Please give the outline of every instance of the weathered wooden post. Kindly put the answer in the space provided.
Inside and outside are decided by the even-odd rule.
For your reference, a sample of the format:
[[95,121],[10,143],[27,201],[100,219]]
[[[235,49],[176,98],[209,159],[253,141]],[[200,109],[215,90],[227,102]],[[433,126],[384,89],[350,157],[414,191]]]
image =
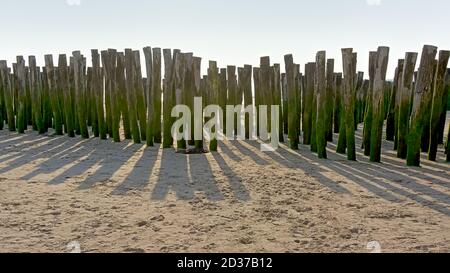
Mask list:
[[119,131],[118,124],[116,120],[116,96],[113,84],[115,77],[114,69],[116,56],[111,50],[102,50],[101,55],[102,65],[104,70],[105,90],[105,94],[109,94],[108,97],[108,102],[105,102],[105,104],[109,102],[109,107],[105,107],[109,113],[109,126],[108,131],[110,135],[114,140],[114,142],[119,142],[120,138],[118,133]]
[[445,84],[445,89],[443,97],[443,107],[440,118],[439,128],[438,143],[446,144],[444,142],[444,137],[445,125],[447,118],[447,109],[450,110],[450,68],[447,69]]
[[76,108],[81,137],[84,138],[89,138],[89,134],[87,125],[86,114],[87,112],[85,108],[84,89],[84,69],[83,58],[79,51],[73,51],[74,69],[74,76],[75,98]]
[[[261,102],[260,100],[261,105],[267,105],[267,126],[268,132],[271,132],[271,112],[270,105],[272,105],[272,93],[270,83],[270,57],[266,56],[260,58],[260,84],[261,98]],[[295,80],[295,74],[294,76],[294,82]],[[295,86],[294,84],[294,88],[295,90]],[[259,121],[259,116],[258,119]]]
[[425,152],[428,153],[430,140],[430,123],[429,121],[431,117],[432,99],[435,87],[435,83],[434,79],[437,72],[438,66],[438,60],[435,60],[433,75],[433,79],[430,88],[431,92],[430,93],[431,98],[428,102],[428,104],[423,108],[427,111],[424,112],[425,118],[428,122],[425,122],[423,125],[421,140],[421,152]]
[[382,133],[384,118],[384,110],[383,110],[386,75],[387,68],[389,55],[389,47],[379,47],[377,53],[377,58],[375,70],[373,92],[373,99],[372,103],[373,107],[373,117],[371,133],[370,156],[370,161],[375,162],[381,162],[381,156]]
[[439,141],[439,137],[440,127],[439,129],[441,114],[444,108],[446,108],[447,101],[442,99],[444,99],[444,94],[446,91],[445,80],[447,69],[447,67],[450,55],[450,51],[441,50],[439,53],[438,65],[436,73],[434,77],[434,90],[431,90],[433,93],[431,114],[430,123],[430,137],[428,155],[428,159],[435,162]]
[[315,63],[306,63],[305,66],[305,88],[303,94],[304,107],[303,112],[303,144],[307,145],[311,145],[312,125],[312,112],[315,107],[313,107],[314,85],[314,76],[316,68]]
[[369,53],[369,77],[370,81],[369,83],[369,87],[366,98],[366,105],[364,123],[362,147],[364,150],[364,155],[369,156],[370,154],[370,142],[372,125],[373,117],[373,87],[374,83],[375,71],[377,56],[377,52],[373,51]]
[[[88,67],[88,78],[89,102],[89,106],[88,110],[90,115],[90,123],[92,127],[92,131],[94,135],[94,137],[99,137],[99,130],[97,112],[96,91],[97,93],[95,82],[95,72],[96,74],[94,67]],[[65,105],[65,101],[64,103],[65,98],[63,97],[62,101],[62,105]],[[64,97],[64,90],[60,90],[61,93]],[[67,127],[65,123],[65,130],[67,133]],[[65,114],[64,115],[64,120],[67,121],[67,118],[65,118]],[[63,113],[65,113],[66,112],[64,110]]]
[[141,141],[138,122],[138,111],[136,106],[136,102],[135,83],[136,78],[134,74],[136,73],[134,66],[134,60],[133,51],[130,49],[125,49],[125,62],[126,80],[128,107],[128,111],[129,115],[131,132],[134,143],[140,143]]
[[364,72],[359,71],[356,76],[355,98],[355,128],[357,131],[358,125],[361,121],[362,109],[362,105],[364,89]]
[[[193,57],[193,65],[192,69],[193,79],[193,92],[195,97],[202,97],[201,82],[201,58],[199,57]],[[196,151],[203,151],[203,105],[201,105],[197,106],[202,108],[200,109],[194,109],[202,112],[200,120],[194,120],[194,124],[192,126],[194,127],[194,131],[196,132],[200,132],[200,134],[194,142],[195,142],[195,147]],[[227,70],[230,76],[229,67]]]
[[337,97],[336,104],[339,109],[337,118],[338,122],[339,131],[337,132],[339,133],[338,142],[336,146],[336,152],[340,154],[345,154],[346,152],[347,145],[346,136],[345,117],[344,110],[344,102],[343,100],[344,92],[342,84],[343,80],[342,73],[338,73],[335,75],[336,89],[336,95]]
[[[316,63],[314,62],[315,63],[310,63],[309,65],[312,70],[311,75],[308,75],[308,77],[306,80],[306,84],[307,88],[311,88],[311,92],[312,96],[311,103],[311,110],[310,114],[311,118],[310,135],[310,150],[313,152],[317,152],[317,134],[316,130],[317,128],[316,124],[317,120],[317,95],[315,92]],[[306,116],[306,112],[305,110],[305,114]]]
[[325,94],[326,100],[326,118],[325,122],[326,128],[326,140],[332,143],[333,139],[333,107],[335,95],[334,84],[334,59],[329,59],[327,60],[326,69],[326,90]]
[[153,102],[155,118],[153,119],[154,123],[153,127],[154,139],[154,143],[161,143],[162,139],[161,126],[161,98],[162,94],[161,83],[161,48],[153,48],[153,66],[152,64],[153,71],[152,76],[153,76],[152,80],[153,88]]
[[22,56],[17,56],[17,71],[16,75],[17,79],[17,97],[18,101],[17,106],[17,129],[18,133],[24,133],[26,129],[27,125],[26,118],[26,93],[25,88],[26,90],[25,67],[25,61]]
[[397,142],[397,157],[404,159],[406,159],[407,151],[407,137],[409,128],[409,124],[411,100],[411,95],[413,92],[413,83],[414,71],[417,59],[417,53],[411,52],[407,52],[404,61],[403,70],[399,84],[399,105]]
[[297,130],[297,123],[299,123],[298,119],[298,115],[297,111],[298,105],[297,103],[298,99],[296,95],[295,84],[295,76],[296,78],[295,72],[293,58],[292,54],[284,55],[287,86],[286,90],[288,102],[288,129],[289,145],[291,149],[297,150],[299,145],[299,134]]
[[[253,70],[254,93],[255,99],[255,103],[256,111],[255,115],[256,119],[256,131],[258,138],[259,136],[260,125],[259,122],[259,107],[261,103],[262,98],[260,86],[261,86],[261,81],[260,74],[261,72],[259,67],[254,67]],[[235,119],[235,126],[237,126],[236,121]],[[235,130],[235,134],[237,134],[236,129]]]
[[[209,94],[208,103],[212,105],[218,105],[218,72],[217,63],[214,61],[209,61],[208,76],[208,84]],[[217,123],[214,129],[216,133],[216,137],[210,140],[209,145],[209,150],[212,151],[217,151],[217,140],[218,134],[219,132],[217,127]],[[216,116],[213,118],[217,118]]]
[[[191,126],[187,129],[190,130],[190,138],[188,141],[188,145],[195,145],[194,134],[194,98],[195,96],[194,91],[195,87],[193,71],[193,57],[194,59],[193,53],[184,53],[184,67],[185,65],[184,74],[184,87],[183,92],[184,98],[184,102],[188,107],[191,111]],[[227,91],[225,86],[225,101],[222,103],[226,104],[226,93]],[[226,83],[226,68],[225,71],[225,85]]]
[[146,138],[146,142],[147,146],[154,146],[153,140],[155,119],[154,102],[153,76],[153,62],[152,51],[151,47],[144,47],[143,50],[145,59],[146,69],[146,88],[145,93],[146,91],[147,109]]
[[301,133],[302,107],[302,103],[301,99],[303,88],[303,76],[301,72],[300,74],[300,65],[295,63],[294,67],[295,79],[295,89],[297,101],[297,126],[298,140],[300,137]]
[[[234,66],[227,66],[228,90],[228,105],[232,105],[235,106],[238,104],[237,99],[238,90],[236,74],[236,67]],[[234,120],[233,125],[234,135],[237,135],[237,121],[239,114],[234,112],[233,117],[234,115]]]
[[[253,105],[251,81],[252,81],[252,66],[250,65],[244,65],[244,71],[243,69],[244,75],[243,89],[244,101],[244,107],[252,106]],[[250,139],[251,135],[250,134],[250,127],[253,127],[249,124],[254,122],[252,118],[251,120],[249,114],[245,114],[245,135],[246,139]]]
[[34,119],[33,121],[39,134],[43,134],[45,132],[44,125],[44,120],[42,114],[41,107],[42,109],[40,91],[38,76],[39,78],[39,69],[36,65],[36,60],[35,56],[29,56],[30,79],[30,90],[32,98],[32,103],[33,115]]
[[415,87],[412,110],[411,112],[410,127],[409,133],[407,139],[407,166],[420,166],[420,161],[421,139],[422,133],[425,123],[429,123],[429,116],[426,112],[429,110],[425,108],[429,105],[432,98],[431,91],[431,87],[434,75],[435,59],[437,52],[437,47],[429,45],[425,45],[423,48],[420,64]]
[[8,127],[9,131],[15,131],[16,128],[15,123],[14,109],[13,94],[13,90],[11,85],[10,74],[8,66],[6,61],[2,60],[1,62],[0,60],[0,69],[2,85],[4,89],[5,103]]
[[[397,111],[399,87],[399,81],[401,77],[401,73],[403,72],[404,59],[399,59],[398,62],[397,68],[396,68],[393,82],[393,86],[389,101],[389,106],[387,115],[386,130],[386,140],[391,141],[396,140],[396,132],[398,117]],[[396,149],[396,145],[394,142],[394,150]]]
[[164,61],[164,66],[165,72],[164,76],[163,105],[163,148],[170,148],[173,144],[173,139],[171,135],[171,127],[172,125],[171,120],[172,101],[171,103],[172,95],[171,89],[172,89],[171,83],[172,67],[173,67],[172,62],[172,55],[170,49],[163,49]]
[[226,115],[227,95],[227,69],[225,68],[221,68],[219,74],[219,87],[218,95],[219,105],[221,108],[223,112],[223,117],[219,120],[223,121],[222,127],[225,133],[226,131],[226,125],[227,127],[226,120]]
[[273,81],[274,87],[274,99],[273,104],[275,105],[279,105],[279,119],[278,124],[279,122],[279,129],[278,127],[279,134],[278,138],[279,142],[284,142],[283,125],[283,119],[284,121],[282,108],[283,104],[282,101],[281,80],[280,68],[280,64],[274,64],[273,69],[274,74],[273,78],[275,80]]
[[[75,137],[74,124],[73,110],[72,103],[72,98],[69,85],[69,73],[67,63],[67,58],[65,54],[60,54],[58,60],[58,92],[62,93],[63,98],[62,105],[64,109],[64,123],[65,131],[69,137]],[[41,113],[39,105],[38,107],[37,105],[41,103],[36,101],[36,105],[39,109],[36,109],[35,113],[35,117],[39,118],[38,125],[39,131],[43,130],[43,117]],[[41,97],[38,93],[36,97]]]
[[345,127],[345,134],[347,153],[347,159],[356,161],[355,140],[355,134],[354,111],[354,97],[355,99],[354,91],[354,80],[356,72],[356,63],[354,55],[352,48],[346,48],[342,49],[343,67],[344,78],[343,81],[343,114],[345,118],[343,119],[344,123],[340,125]]
[[100,139],[106,139],[107,130],[106,125],[104,114],[104,103],[103,96],[104,98],[103,87],[103,79],[101,70],[100,65],[100,59],[98,51],[99,50],[93,49],[91,51],[92,60],[93,74],[93,92],[95,97],[95,101],[97,114],[96,114]]
[[317,152],[319,158],[327,158],[326,148],[327,144],[326,136],[327,130],[327,103],[328,99],[326,96],[326,51],[319,51],[316,56],[316,71],[314,79],[314,91],[317,97],[317,116],[316,123],[313,125],[316,126],[316,134]]
[[60,104],[58,91],[57,86],[56,77],[56,73],[53,62],[53,55],[45,55],[45,64],[47,73],[47,77],[49,97],[51,105],[53,116],[53,126],[55,130],[55,135],[63,135],[62,118],[62,109]]
[[[175,105],[180,105],[184,104],[184,99],[183,101],[184,93],[183,95],[184,87],[184,54],[176,51],[174,52],[173,65],[173,76],[174,74],[173,83],[175,92],[175,96],[174,101],[175,101]],[[182,139],[177,141],[177,150],[181,149],[184,150],[186,149],[186,141],[184,137],[186,132],[183,132],[183,137]]]
[[[333,76],[334,84],[334,93],[335,95],[333,103],[333,132],[335,133],[339,133],[340,124],[341,106],[341,86],[339,86],[339,90],[338,91],[337,81],[338,73],[334,73],[334,78]],[[340,76],[340,85],[342,82],[342,73]]]
[[134,83],[134,87],[136,102],[141,137],[142,140],[146,140],[146,116],[145,97],[142,77],[140,57],[140,52],[136,49],[133,53],[133,60],[134,62],[133,67],[135,72],[134,74],[135,78]]
[[120,111],[119,118],[121,113],[122,118],[122,122],[124,135],[125,139],[132,139],[132,135],[130,125],[130,117],[128,107],[127,89],[126,85],[125,68],[125,56],[123,52],[117,52],[117,65],[115,70],[116,76],[117,99],[119,100],[119,107],[118,111]]
[[[238,67],[237,70],[238,81],[237,82],[237,96],[236,94],[237,100],[237,104],[244,108],[244,103],[245,103],[243,99],[244,89],[245,81],[244,68],[242,67]],[[236,115],[239,122],[239,125],[238,130],[242,130],[241,112]],[[244,123],[244,134],[245,132],[245,121]],[[209,94],[211,91],[209,87],[208,86]]]
[[[281,76],[281,82],[282,102],[282,107],[283,127],[283,132],[287,134],[288,130],[288,107],[287,88],[287,84],[286,73],[282,73]],[[256,92],[256,85],[255,87],[255,94]],[[303,119],[303,114],[302,117]]]

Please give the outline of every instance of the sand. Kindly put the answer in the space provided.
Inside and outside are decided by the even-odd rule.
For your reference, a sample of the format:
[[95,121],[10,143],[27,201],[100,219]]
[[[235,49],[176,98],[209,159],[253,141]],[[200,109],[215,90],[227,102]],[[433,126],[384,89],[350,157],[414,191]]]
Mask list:
[[[358,148],[357,162],[348,162],[344,156],[335,153],[335,143],[328,144],[329,160],[320,160],[302,144],[299,151],[291,151],[284,145],[274,152],[261,152],[257,141],[235,141],[219,143],[219,153],[185,155],[157,146],[149,148],[126,141],[114,143],[93,138],[86,140],[64,136],[39,135],[30,131],[23,135],[2,130],[0,136],[0,252],[69,252],[74,249],[67,246],[79,243],[81,252],[370,252],[367,246],[370,241],[378,241],[382,252],[450,252],[450,165],[444,162],[443,146],[439,147],[438,162],[423,160],[422,168],[407,168],[404,161],[396,158],[391,143],[384,142],[382,164],[370,163]],[[357,135],[360,144],[361,128]]]

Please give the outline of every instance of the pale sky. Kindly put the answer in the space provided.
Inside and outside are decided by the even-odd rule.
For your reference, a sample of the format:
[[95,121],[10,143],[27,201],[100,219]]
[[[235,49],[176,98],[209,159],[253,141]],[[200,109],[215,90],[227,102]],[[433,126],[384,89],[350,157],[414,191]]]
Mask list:
[[433,44],[442,49],[450,49],[450,0],[440,0],[269,0],[125,0],[0,0],[2,12],[0,18],[0,59],[6,59],[10,65],[17,55],[36,55],[39,65],[43,64],[43,54],[49,54],[70,53],[74,50],[79,50],[89,57],[91,48],[101,49],[114,48],[121,50],[127,47],[141,50],[145,46],[178,49],[202,57],[202,71],[206,68],[208,60],[216,60],[220,66],[249,64],[258,66],[260,56],[270,56],[272,63],[279,62],[284,69],[283,54],[293,53],[295,62],[301,64],[302,73],[306,62],[313,61],[318,50],[326,50],[328,58],[336,59],[336,70],[342,71],[340,48],[353,47],[358,54],[358,70],[367,72],[368,53],[381,45],[391,47],[388,78],[391,78],[398,58],[403,58],[406,51],[420,52],[423,44]]

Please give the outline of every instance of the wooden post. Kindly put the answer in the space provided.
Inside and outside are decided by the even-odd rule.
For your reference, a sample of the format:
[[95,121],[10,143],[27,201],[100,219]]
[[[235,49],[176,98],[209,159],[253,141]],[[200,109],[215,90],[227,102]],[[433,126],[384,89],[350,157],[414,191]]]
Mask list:
[[146,119],[147,119],[145,103],[145,97],[142,77],[140,57],[140,52],[137,50],[133,51],[134,71],[135,71],[133,75],[135,76],[134,84],[134,88],[136,101],[136,108],[137,106],[139,124],[141,137],[142,140],[146,140]]
[[[261,99],[262,101],[261,94],[261,90],[260,85],[261,87],[261,81],[260,74],[261,72],[259,67],[254,67],[253,70],[253,77],[254,89],[255,103],[256,111],[255,115],[256,119],[256,131],[258,138],[259,136],[260,125],[259,122],[259,107],[261,104]],[[235,134],[237,134],[236,130],[237,122],[235,118],[235,120]]]
[[343,114],[345,118],[343,119],[344,123],[340,125],[345,127],[345,134],[347,153],[347,159],[350,160],[356,161],[355,140],[355,134],[354,111],[354,81],[356,64],[354,56],[353,49],[348,48],[342,49],[343,67],[344,78],[343,81]]
[[155,117],[154,104],[154,92],[153,88],[154,86],[152,82],[153,80],[153,62],[152,51],[151,47],[144,47],[143,50],[145,59],[146,69],[146,91],[147,109],[146,138],[146,142],[147,146],[152,146],[154,145],[153,141]]
[[423,109],[429,105],[432,99],[431,90],[430,88],[434,77],[435,57],[437,53],[437,47],[426,44],[423,48],[417,79],[415,86],[415,88],[410,123],[410,128],[407,140],[407,166],[420,166],[420,159],[421,139],[422,133],[425,123],[430,123],[426,113],[429,109]]
[[104,112],[104,103],[103,96],[104,98],[103,87],[103,79],[101,70],[100,65],[100,59],[98,51],[99,50],[93,49],[91,51],[92,56],[93,78],[93,91],[95,95],[95,99],[97,115],[99,135],[100,139],[106,139],[107,130],[107,126],[105,121]]
[[163,49],[164,61],[164,67],[165,71],[164,78],[163,103],[163,148],[170,148],[173,144],[173,140],[171,134],[171,116],[172,104],[171,100],[172,96],[171,89],[172,61],[172,55],[170,49]]
[[17,87],[18,93],[17,97],[18,101],[17,106],[17,129],[18,133],[24,133],[26,129],[27,125],[26,118],[26,94],[25,87],[26,89],[25,68],[25,61],[22,56],[17,56]]
[[312,117],[313,105],[314,87],[315,69],[315,63],[307,63],[305,66],[305,88],[303,93],[304,100],[303,123],[303,144],[307,145],[311,145],[312,127]]
[[41,101],[41,97],[38,76],[39,78],[39,71],[36,65],[36,60],[35,56],[29,56],[30,79],[30,90],[32,98],[32,103],[33,115],[34,119],[33,122],[37,129],[39,134],[43,134],[45,132],[44,125],[44,120],[42,114],[41,107],[42,109]]
[[62,109],[60,104],[57,86],[56,81],[56,72],[53,63],[53,59],[52,55],[45,55],[45,64],[47,73],[47,77],[49,97],[51,105],[53,116],[53,126],[55,130],[55,135],[63,135],[62,118]]
[[[90,115],[90,122],[94,136],[95,137],[99,137],[99,130],[97,112],[96,92],[97,92],[96,88],[95,79],[96,75],[94,74],[96,73],[94,67],[89,67],[88,70],[88,79],[89,101],[89,105],[88,112]],[[64,89],[60,89],[60,93],[63,95],[62,104],[62,105],[66,105],[64,101],[65,99],[64,94]],[[65,130],[67,133],[67,127],[65,123]],[[68,118],[63,118],[66,122]],[[64,110],[63,113],[66,113]]]
[[386,75],[387,68],[389,55],[389,47],[378,47],[377,58],[375,70],[373,92],[373,99],[372,103],[373,107],[373,119],[371,132],[370,157],[370,161],[375,162],[381,162],[381,157],[382,133],[384,118],[384,112],[383,108],[384,102],[383,98],[384,98]]
[[406,159],[407,151],[407,142],[406,142],[408,133],[411,103],[411,95],[413,91],[413,83],[414,71],[418,53],[408,52],[405,56],[404,62],[403,69],[398,87],[399,96],[398,107],[398,121],[397,144],[397,157],[404,159]]
[[[270,83],[270,58],[267,56],[265,56],[260,58],[260,84],[261,98],[261,102],[260,100],[261,105],[267,105],[267,131],[271,133],[271,112],[270,105],[272,105],[272,93]],[[296,76],[294,74],[294,82]],[[294,84],[294,90],[295,88],[295,82]]]
[[[237,70],[238,81],[237,82],[237,95],[236,93],[237,104],[244,108],[244,103],[245,103],[243,99],[245,81],[244,68],[242,67],[238,67]],[[241,112],[236,115],[239,122],[239,125],[238,130],[242,130]],[[209,95],[211,91],[209,87],[208,86],[208,88]],[[244,123],[244,134],[245,132],[245,121]]]
[[[282,107],[283,127],[283,143],[284,141],[284,133],[286,133],[287,135],[288,129],[288,107],[287,88],[287,84],[286,73],[282,73],[281,76],[281,82],[282,102]],[[256,92],[256,85],[255,87],[255,94]]]
[[326,100],[326,118],[325,122],[326,128],[326,140],[330,142],[334,141],[333,140],[333,112],[334,112],[333,108],[335,95],[334,84],[334,59],[329,59],[327,60],[326,69],[326,90],[325,94]]
[[[188,107],[191,111],[191,125],[189,129],[190,131],[190,138],[188,141],[188,145],[195,145],[194,136],[194,98],[195,96],[194,91],[195,87],[193,71],[193,57],[194,59],[193,53],[185,53],[184,56],[184,85],[183,92],[184,98],[184,102]],[[226,86],[225,89],[225,99],[224,104],[226,104]],[[226,82],[226,68],[225,70],[225,80]]]
[[274,74],[273,78],[275,80],[273,81],[274,87],[274,99],[273,104],[275,105],[279,105],[279,119],[278,124],[279,122],[279,129],[278,127],[279,134],[278,139],[280,142],[284,142],[283,125],[283,113],[282,108],[283,104],[282,101],[281,80],[280,68],[280,64],[274,64],[273,69]]
[[[193,79],[193,88],[194,86],[193,92],[195,97],[202,97],[201,82],[201,58],[199,57],[193,57],[193,65],[192,69]],[[202,132],[201,134],[203,137],[203,119],[202,117],[200,121],[196,121],[197,123],[192,124],[195,130]],[[195,149],[198,151],[203,151],[203,139],[195,140]],[[203,107],[201,104],[201,109],[197,109],[201,111],[203,118]]]
[[117,82],[116,85],[117,98],[119,101],[119,107],[118,111],[120,111],[119,118],[121,113],[122,118],[122,122],[124,135],[125,139],[132,139],[132,135],[130,125],[130,117],[128,107],[127,89],[126,85],[125,68],[125,56],[123,52],[117,52],[117,65],[115,71],[116,75],[115,76]]
[[[69,74],[67,62],[67,58],[65,54],[60,54],[58,60],[58,92],[62,93],[63,97],[63,106],[65,115],[64,116],[65,121],[64,123],[65,131],[69,137],[75,137],[74,124],[73,110],[72,103],[72,98],[69,86]],[[43,118],[40,108],[35,111],[35,117],[39,118],[38,125],[39,131],[43,130]],[[40,97],[38,93],[36,97]],[[39,102],[35,105],[40,104]]]
[[0,73],[0,130],[3,130],[5,121],[7,122],[7,117],[6,112],[7,112],[6,108],[5,95],[6,89],[6,85],[4,85],[1,74],[1,70]]
[[[208,76],[208,84],[209,94],[208,103],[212,105],[218,105],[218,74],[217,63],[214,61],[209,61]],[[209,150],[212,151],[217,151],[217,145],[218,129],[217,127],[215,128],[216,134],[216,138],[210,140],[209,146]],[[213,117],[216,118],[218,117]]]
[[302,103],[301,99],[303,88],[303,76],[301,72],[300,74],[300,65],[295,63],[294,67],[295,79],[295,89],[297,101],[297,131],[298,135],[297,137],[299,140],[301,132],[302,128],[301,129],[302,109]]
[[[174,101],[175,101],[175,105],[179,105],[184,104],[184,99],[183,101],[184,93],[183,95],[184,85],[184,54],[175,51],[174,53],[173,66],[173,76],[174,74],[173,83],[175,92],[175,96]],[[186,141],[184,138],[184,133],[183,135],[183,139],[177,141],[177,150],[185,150],[186,148]]]
[[428,159],[432,161],[436,161],[436,157],[439,141],[439,137],[440,127],[439,129],[441,114],[444,108],[446,108],[447,101],[442,99],[444,99],[444,94],[446,91],[445,80],[447,69],[447,67],[450,55],[450,51],[441,50],[439,53],[438,65],[436,73],[434,77],[434,90],[433,94],[431,114],[430,123],[430,137],[428,155]]
[[225,68],[221,68],[219,74],[219,89],[218,93],[219,105],[221,108],[223,112],[223,117],[219,120],[223,121],[222,127],[224,132],[226,132],[226,115],[227,95],[227,69]]
[[299,134],[297,130],[297,123],[299,123],[298,118],[297,108],[298,106],[297,102],[298,100],[295,88],[295,76],[296,78],[295,72],[293,58],[292,54],[284,55],[287,86],[286,90],[288,103],[288,129],[289,145],[291,149],[297,150],[299,145]]
[[361,115],[362,117],[362,110],[364,87],[364,72],[359,71],[357,74],[356,78],[355,99],[355,128],[357,131],[358,125],[362,120]]
[[[243,69],[244,75],[243,89],[244,101],[244,107],[250,106],[253,105],[252,92],[252,66],[250,65],[244,65],[244,71]],[[245,115],[245,135],[246,139],[250,139],[251,135],[250,134],[250,124],[253,123],[253,119],[251,120],[249,116],[250,115]]]
[[154,139],[154,143],[161,143],[162,139],[161,126],[161,97],[162,93],[161,84],[161,48],[153,48],[153,66],[152,64],[153,71],[152,76],[153,76],[152,80],[153,88],[153,102],[155,118],[153,119],[154,123],[153,127]]
[[13,99],[13,90],[11,84],[9,69],[6,61],[2,60],[1,62],[0,60],[0,70],[1,80],[4,91],[5,100],[5,104],[7,119],[8,127],[9,131],[15,131],[16,128],[15,123]]
[[[339,133],[340,122],[341,102],[341,95],[340,93],[341,89],[338,90],[337,83],[337,79],[338,73],[334,73],[334,78],[333,76],[334,82],[334,93],[335,95],[333,105],[333,132],[335,133]],[[342,79],[342,73],[341,75],[341,81]]]
[[105,83],[105,93],[109,95],[109,107],[107,107],[110,114],[110,118],[109,119],[110,123],[109,134],[113,138],[114,142],[119,142],[120,138],[118,125],[116,103],[117,99],[114,85],[115,77],[115,73],[114,69],[116,60],[116,52],[109,50],[102,50],[101,53],[102,65],[104,69],[105,75],[104,73]]
[[74,76],[75,98],[76,108],[78,120],[80,131],[82,138],[89,138],[89,132],[88,132],[86,116],[87,109],[85,109],[84,88],[85,87],[83,83],[84,79],[84,69],[83,58],[79,51],[73,51],[74,69]]
[[447,71],[445,83],[445,89],[443,97],[443,107],[440,118],[438,137],[438,143],[443,144],[444,144],[444,137],[445,125],[447,118],[447,110],[450,110],[450,68],[448,68]]
[[399,59],[397,67],[395,71],[392,91],[390,95],[389,107],[387,115],[386,132],[386,140],[390,141],[394,141],[394,150],[396,150],[397,146],[395,142],[397,132],[396,128],[399,127],[397,123],[398,119],[397,107],[398,103],[399,83],[401,76],[403,72],[404,59]]
[[369,156],[370,154],[370,142],[372,125],[373,117],[373,87],[374,83],[375,71],[377,56],[377,52],[369,52],[369,77],[370,81],[369,83],[369,87],[366,98],[366,105],[364,123],[362,147],[364,150],[364,155]]
[[431,92],[430,93],[431,99],[426,102],[428,103],[424,108],[424,120],[428,120],[423,125],[421,140],[421,152],[426,152],[428,153],[430,141],[430,122],[429,122],[431,118],[432,98],[435,88],[435,81],[434,79],[436,75],[438,68],[438,60],[435,60],[433,75],[433,79],[430,88]]
[[130,49],[125,49],[125,60],[126,82],[127,91],[128,107],[128,111],[129,115],[131,132],[134,143],[140,143],[141,141],[138,122],[138,111],[136,105],[136,101],[135,82],[136,78],[134,74],[135,74],[134,60],[133,51]]
[[317,97],[317,117],[316,122],[314,126],[316,126],[316,134],[317,152],[319,158],[327,158],[326,148],[327,144],[326,136],[327,132],[327,121],[328,123],[327,114],[327,104],[328,100],[326,90],[326,51],[319,51],[316,56],[316,71],[314,79],[314,91]]
[[343,80],[342,73],[337,73],[335,77],[336,87],[336,106],[339,109],[337,114],[338,126],[339,130],[338,132],[339,134],[338,141],[336,149],[336,152],[340,154],[345,154],[346,152],[347,145],[346,136],[345,117],[344,110],[344,99],[343,101],[344,92],[342,84]]
[[[227,70],[228,86],[227,85],[228,93],[228,105],[232,105],[235,106],[238,104],[237,101],[238,90],[236,74],[236,67],[234,66],[227,66]],[[234,122],[233,126],[234,131],[234,135],[237,135],[237,120],[239,115],[238,113],[234,113]]]

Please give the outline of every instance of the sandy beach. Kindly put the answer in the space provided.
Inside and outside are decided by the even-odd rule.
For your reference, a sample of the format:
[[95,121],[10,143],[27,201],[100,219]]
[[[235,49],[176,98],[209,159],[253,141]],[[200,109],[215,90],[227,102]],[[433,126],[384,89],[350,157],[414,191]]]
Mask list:
[[276,152],[261,152],[257,141],[227,141],[219,143],[219,152],[214,153],[185,155],[157,146],[149,148],[126,141],[114,143],[93,138],[86,140],[64,136],[40,135],[30,130],[22,135],[0,130],[0,252],[71,252],[69,244],[74,241],[79,242],[81,252],[371,252],[367,247],[368,242],[378,241],[383,252],[450,252],[450,165],[444,162],[443,146],[439,147],[438,162],[429,162],[424,154],[421,168],[406,167],[404,161],[396,158],[391,143],[383,142],[382,164],[370,163],[359,148],[361,133],[361,129],[357,131],[358,162],[348,162],[346,156],[335,154],[335,143],[328,143],[328,160],[320,160],[303,145],[295,152],[282,145]]

